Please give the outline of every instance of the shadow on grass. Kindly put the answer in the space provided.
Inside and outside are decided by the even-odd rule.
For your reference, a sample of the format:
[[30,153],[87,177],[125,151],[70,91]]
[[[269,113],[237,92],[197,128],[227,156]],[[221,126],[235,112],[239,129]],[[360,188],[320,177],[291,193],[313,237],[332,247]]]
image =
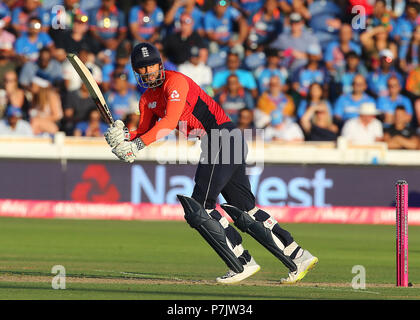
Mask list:
[[[169,277],[161,274],[150,273],[146,272],[130,272],[121,272],[121,275],[112,275],[108,274],[102,275],[95,274],[75,273],[66,273],[67,277],[81,278],[104,279],[133,279],[156,280],[171,280],[178,277],[182,279],[184,275],[178,275],[174,274]],[[40,271],[29,271],[25,270],[20,271],[14,270],[0,270],[0,275],[27,276],[43,276],[50,277],[54,275],[51,273]],[[194,281],[191,279],[184,279],[187,281]]]
[[[65,299],[62,294],[70,293],[74,294],[78,292],[92,293],[97,292],[95,293],[132,294],[141,294],[143,299],[153,299],[147,296],[162,296],[163,299],[172,300],[183,300],[179,297],[184,297],[185,300],[196,299],[228,299],[251,299],[249,300],[258,299],[299,299],[299,297],[293,296],[288,297],[282,296],[277,297],[268,295],[252,295],[233,293],[207,293],[196,291],[182,292],[166,290],[158,291],[123,289],[101,288],[89,288],[75,287],[71,288],[67,288],[64,290],[55,290],[49,287],[34,285],[35,286],[4,284],[0,284],[0,289],[17,289],[36,290],[49,291],[52,293],[50,294],[57,293],[61,296],[57,299]],[[101,300],[101,298],[93,298],[83,299],[84,300]],[[53,297],[50,296],[37,299],[50,299]],[[168,298],[168,296],[176,296],[173,298]],[[111,299],[115,299],[115,296],[108,298]],[[11,297],[7,299],[14,299]],[[127,299],[123,297],[120,299]],[[80,297],[75,299],[81,299]]]

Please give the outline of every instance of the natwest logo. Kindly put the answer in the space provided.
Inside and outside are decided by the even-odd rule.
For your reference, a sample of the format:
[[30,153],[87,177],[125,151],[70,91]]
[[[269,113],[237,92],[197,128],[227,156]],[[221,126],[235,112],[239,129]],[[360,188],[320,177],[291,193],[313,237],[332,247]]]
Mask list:
[[104,165],[88,165],[82,175],[83,181],[77,184],[73,190],[71,194],[71,198],[76,201],[104,202],[116,202],[119,200],[120,196],[119,192],[115,185],[111,184],[111,181],[109,173]]
[[170,96],[171,99],[177,101],[179,101],[179,96],[180,98],[179,92],[178,94],[177,90],[173,90]]
[[[313,171],[313,177],[296,176],[285,180],[277,176],[268,176],[254,175],[249,177],[252,190],[256,197],[257,205],[268,206],[312,207],[327,207],[331,205],[327,202],[327,191],[333,188],[334,183],[332,179],[328,178],[326,169],[322,168]],[[158,165],[154,168],[154,172],[147,171],[140,165],[133,165],[131,168],[131,203],[135,203],[149,202],[157,204],[174,204],[178,203],[176,195],[179,194],[191,195],[195,185],[193,176],[176,174],[172,174],[168,171],[170,167],[162,165]],[[267,221],[266,227],[272,227],[275,221]],[[219,203],[227,202],[220,194]]]

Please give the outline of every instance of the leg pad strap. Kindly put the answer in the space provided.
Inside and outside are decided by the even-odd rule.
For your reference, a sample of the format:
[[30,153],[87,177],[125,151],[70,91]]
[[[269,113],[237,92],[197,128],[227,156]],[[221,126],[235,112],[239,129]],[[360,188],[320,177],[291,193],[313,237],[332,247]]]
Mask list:
[[290,257],[285,255],[283,251],[277,245],[273,239],[273,235],[270,229],[265,227],[263,223],[255,220],[246,212],[235,207],[227,204],[222,204],[221,206],[229,215],[233,219],[234,223],[240,230],[249,234],[268,250],[282,262],[290,271],[294,271],[297,269],[296,265]]

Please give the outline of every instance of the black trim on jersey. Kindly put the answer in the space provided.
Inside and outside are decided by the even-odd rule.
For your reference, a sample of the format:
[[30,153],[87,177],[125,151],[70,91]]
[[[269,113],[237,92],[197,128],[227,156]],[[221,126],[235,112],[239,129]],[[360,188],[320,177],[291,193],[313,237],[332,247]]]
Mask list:
[[217,128],[218,126],[216,118],[214,114],[210,112],[209,107],[199,96],[194,107],[192,114],[200,121],[207,133],[212,129]]

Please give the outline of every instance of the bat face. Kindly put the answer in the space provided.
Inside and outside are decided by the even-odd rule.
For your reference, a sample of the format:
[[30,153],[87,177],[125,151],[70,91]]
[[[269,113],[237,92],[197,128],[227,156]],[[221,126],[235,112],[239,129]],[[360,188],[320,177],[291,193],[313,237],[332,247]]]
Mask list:
[[105,122],[111,125],[114,123],[113,117],[99,88],[91,73],[88,69],[78,57],[72,53],[68,53],[67,57],[69,61],[72,65],[78,74],[88,90],[91,97],[93,99]]

